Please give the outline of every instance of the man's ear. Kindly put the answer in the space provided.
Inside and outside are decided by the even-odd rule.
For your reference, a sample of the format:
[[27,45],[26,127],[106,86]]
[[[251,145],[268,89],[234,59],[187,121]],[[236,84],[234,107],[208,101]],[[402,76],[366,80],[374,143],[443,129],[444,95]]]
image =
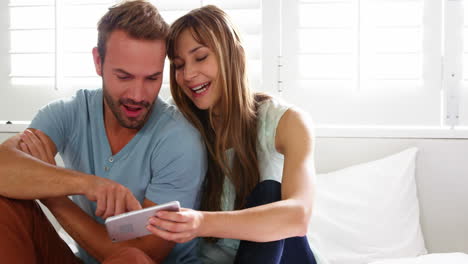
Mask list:
[[92,51],[93,57],[96,73],[100,76],[102,76],[102,63],[101,56],[99,54],[98,48],[96,47],[94,47]]

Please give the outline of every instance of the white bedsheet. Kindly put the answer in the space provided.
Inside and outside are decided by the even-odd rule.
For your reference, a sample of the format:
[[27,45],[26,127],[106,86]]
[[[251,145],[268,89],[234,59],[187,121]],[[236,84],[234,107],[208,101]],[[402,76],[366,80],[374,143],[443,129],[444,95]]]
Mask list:
[[368,264],[468,264],[468,255],[461,253],[441,253],[439,254],[428,254],[413,258],[401,258],[375,261]]

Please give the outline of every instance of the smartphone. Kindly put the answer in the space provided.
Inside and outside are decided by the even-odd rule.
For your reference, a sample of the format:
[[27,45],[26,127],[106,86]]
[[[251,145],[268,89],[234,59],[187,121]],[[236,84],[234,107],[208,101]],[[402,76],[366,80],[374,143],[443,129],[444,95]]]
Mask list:
[[123,241],[151,234],[146,228],[149,218],[155,215],[159,211],[180,211],[180,203],[177,201],[170,202],[138,210],[125,213],[107,218],[105,221],[105,225],[109,236],[113,242]]

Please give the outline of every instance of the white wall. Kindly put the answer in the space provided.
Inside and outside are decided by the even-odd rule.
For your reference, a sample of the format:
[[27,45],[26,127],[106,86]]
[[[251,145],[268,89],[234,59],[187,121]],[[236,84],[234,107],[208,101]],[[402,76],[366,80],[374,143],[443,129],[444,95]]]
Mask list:
[[0,133],[0,143],[11,137],[17,133]]

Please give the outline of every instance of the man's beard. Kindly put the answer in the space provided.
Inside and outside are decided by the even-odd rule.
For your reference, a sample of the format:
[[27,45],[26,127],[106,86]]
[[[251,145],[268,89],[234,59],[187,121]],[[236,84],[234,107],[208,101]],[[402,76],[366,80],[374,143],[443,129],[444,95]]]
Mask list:
[[[104,99],[114,116],[117,120],[121,126],[130,129],[141,129],[146,122],[151,112],[153,104],[147,101],[143,101],[137,102],[131,99],[127,98],[122,98],[117,101],[113,99],[107,91],[103,81],[103,91]],[[136,118],[126,117],[122,112],[120,106],[124,104],[130,104],[135,106],[139,106],[147,110],[142,115]]]

